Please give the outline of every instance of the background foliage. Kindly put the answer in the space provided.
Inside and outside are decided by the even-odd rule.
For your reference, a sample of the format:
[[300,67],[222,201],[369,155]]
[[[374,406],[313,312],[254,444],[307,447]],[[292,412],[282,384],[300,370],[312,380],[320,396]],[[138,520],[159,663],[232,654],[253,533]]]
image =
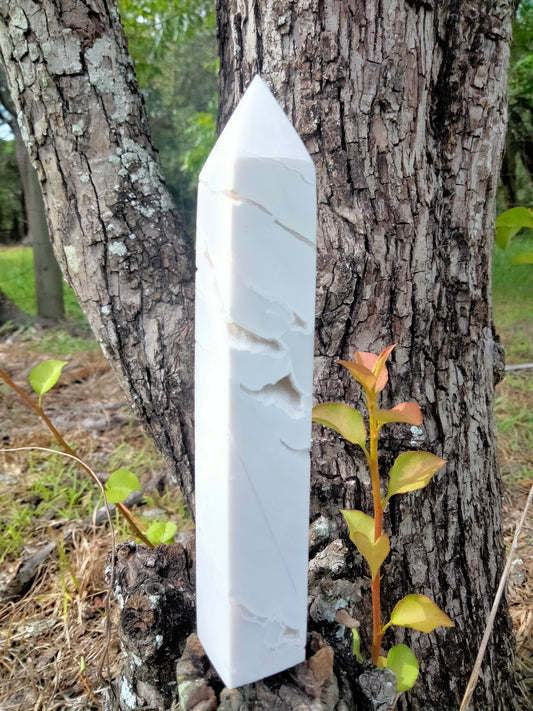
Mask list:
[[533,0],[521,0],[517,10],[513,30],[508,86],[508,95],[509,99],[508,112],[509,120],[505,155],[501,173],[504,203],[499,205],[502,210],[518,205],[533,207]]
[[22,191],[15,155],[13,140],[0,140],[0,244],[18,243],[24,236],[24,217]]
[[121,15],[150,121],[154,143],[158,149],[166,180],[178,208],[184,216],[189,230],[194,230],[196,202],[196,186],[198,174],[216,139],[216,81],[217,65],[215,13],[215,3],[211,0],[119,0]]
[[[144,97],[154,143],[159,152],[168,187],[178,208],[184,216],[190,233],[194,232],[196,201],[196,185],[198,174],[216,139],[216,76],[217,72],[215,10],[214,0],[119,0],[120,12],[136,70],[139,86]],[[21,185],[16,162],[13,135],[9,127],[11,116],[1,104],[7,93],[0,69],[0,244],[18,243],[24,236],[25,225]]]

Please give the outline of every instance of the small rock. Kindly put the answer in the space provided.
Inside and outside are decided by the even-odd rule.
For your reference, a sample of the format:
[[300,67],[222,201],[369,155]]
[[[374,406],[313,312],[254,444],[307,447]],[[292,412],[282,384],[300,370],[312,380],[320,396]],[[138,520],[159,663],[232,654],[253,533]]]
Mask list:
[[517,558],[512,561],[509,577],[509,582],[510,584],[518,587],[523,585],[526,580],[526,576],[523,569],[524,562],[521,558]]
[[143,509],[142,514],[143,518],[153,521],[154,520],[166,520],[168,517],[168,512],[161,508],[153,507],[154,508]]

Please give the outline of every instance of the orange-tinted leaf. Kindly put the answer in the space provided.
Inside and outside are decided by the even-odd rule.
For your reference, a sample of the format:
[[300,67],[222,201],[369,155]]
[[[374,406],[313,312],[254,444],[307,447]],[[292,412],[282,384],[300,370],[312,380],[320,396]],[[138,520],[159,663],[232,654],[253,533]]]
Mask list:
[[376,379],[375,384],[372,389],[376,394],[382,391],[388,380],[388,372],[385,363],[395,346],[395,344],[383,350],[379,355],[368,352],[355,351],[354,359],[356,364],[361,366],[372,372]]
[[388,381],[388,371],[385,365],[381,370],[379,375],[376,379],[376,383],[375,392],[380,393],[385,387]]
[[382,351],[377,358],[372,370],[376,378],[376,388],[375,392],[378,393],[382,391],[388,381],[388,372],[385,364],[395,345],[392,345]]
[[[372,580],[377,575],[382,564],[390,552],[390,542],[389,538],[386,534],[382,534],[375,543],[361,532],[355,532],[352,538],[359,552],[365,559],[370,566]],[[374,537],[372,532],[372,539]]]
[[406,595],[394,608],[391,615],[390,621],[386,626],[393,625],[407,627],[420,631],[428,633],[432,631],[438,626],[453,627],[454,625],[450,618],[442,611],[440,610],[434,602],[424,595]]
[[435,472],[444,465],[446,461],[437,456],[427,452],[406,452],[398,456],[393,465],[390,471],[389,487],[385,501],[395,494],[409,492],[423,488],[428,484]]
[[376,379],[371,370],[360,364],[353,362],[340,360],[339,363],[348,369],[352,375],[362,386],[368,390],[373,391],[376,384]]
[[328,427],[340,433],[344,438],[353,443],[358,444],[364,449],[366,442],[366,429],[363,418],[357,410],[344,403],[327,402],[319,404],[313,407],[312,414],[313,421]]
[[405,423],[417,426],[422,425],[422,415],[419,406],[413,402],[404,402],[388,410],[379,409],[376,413],[376,418],[379,426],[388,423]]
[[358,510],[341,510],[349,529],[351,540],[355,543],[353,536],[356,533],[361,533],[363,534],[372,541],[374,541],[375,522],[372,517]]
[[356,351],[354,357],[354,361],[358,364],[363,366],[372,372],[378,357],[375,353]]

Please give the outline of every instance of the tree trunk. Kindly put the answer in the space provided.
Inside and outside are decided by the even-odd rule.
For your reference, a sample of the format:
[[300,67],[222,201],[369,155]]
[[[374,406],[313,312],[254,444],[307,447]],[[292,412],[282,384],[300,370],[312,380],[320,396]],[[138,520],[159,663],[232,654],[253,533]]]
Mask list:
[[[11,113],[12,119],[9,123],[14,135],[15,143],[15,152],[22,187],[23,207],[27,232],[33,246],[34,268],[34,274],[36,291],[37,313],[40,318],[58,320],[64,317],[63,276],[53,252],[52,244],[49,236],[44,204],[40,185],[35,169],[32,165],[17,122],[12,104],[6,97],[0,95],[4,108]],[[0,77],[4,77],[4,70],[0,67]]]
[[[18,123],[14,114],[14,108],[10,100],[8,108],[12,110],[12,121],[10,126],[14,136],[15,146],[15,154],[21,186],[21,205],[24,217],[24,232],[23,236],[31,235],[28,217],[28,211],[26,203],[26,196],[29,192],[29,170],[30,162],[29,155],[24,142],[22,136]],[[5,108],[5,97],[2,97]]]
[[25,201],[30,235],[33,249],[34,271],[37,307],[37,313],[40,318],[56,320],[62,319],[65,314],[64,308],[63,277],[58,263],[55,257],[49,235],[41,189],[35,169],[28,160],[27,164],[28,176],[27,185],[29,190],[25,195]]
[[9,322],[13,322],[18,324],[29,323],[33,320],[31,316],[20,309],[8,298],[4,292],[0,288],[0,327]]
[[[218,3],[221,61],[221,107],[223,123],[252,76],[260,70],[305,141],[317,167],[319,199],[316,389],[318,399],[357,401],[358,395],[335,361],[353,357],[354,348],[376,351],[396,341],[384,406],[415,398],[424,412],[424,429],[415,435],[397,427],[382,440],[382,466],[390,464],[399,450],[419,448],[442,455],[450,463],[428,488],[393,500],[385,525],[393,537],[394,554],[384,571],[385,614],[403,593],[426,593],[453,617],[457,627],[428,635],[406,635],[421,661],[421,680],[399,705],[404,709],[457,708],[476,652],[502,563],[500,499],[492,408],[494,380],[503,363],[490,324],[490,262],[494,198],[504,133],[505,81],[512,4],[498,0],[487,10],[481,0],[436,3],[398,0],[382,3],[357,3],[352,0],[308,0],[300,2],[230,0]],[[0,49],[40,179],[56,251],[93,328],[139,413],[173,465],[187,500],[192,504],[192,353],[193,251],[160,178],[115,6],[102,0],[11,0],[0,9]],[[179,663],[178,695],[182,710],[255,708],[343,711],[364,705],[355,681],[384,695],[367,703],[373,709],[390,707],[389,680],[355,672],[348,615],[361,619],[366,641],[369,598],[365,567],[347,537],[338,508],[369,508],[369,481],[357,451],[317,428],[313,450],[309,660],[292,671],[236,691],[221,690],[213,676],[194,638],[189,639]],[[476,710],[513,710],[511,628],[506,609],[502,609],[476,696]],[[130,678],[131,665],[123,675],[136,694],[117,699],[117,708],[130,709],[141,701],[145,680]]]
[[[221,127],[253,75],[261,73],[304,140],[316,164],[318,191],[318,258],[315,387],[317,400],[358,401],[359,393],[336,360],[353,358],[354,349],[374,351],[396,342],[384,406],[412,399],[422,405],[424,429],[413,436],[406,427],[383,433],[381,465],[385,471],[399,451],[415,448],[430,451],[448,460],[446,468],[425,490],[393,498],[386,525],[393,538],[393,556],[384,568],[385,615],[404,593],[425,593],[453,618],[456,628],[425,635],[395,630],[385,642],[409,640],[420,661],[420,680],[397,708],[427,710],[459,707],[497,585],[504,555],[493,405],[494,381],[501,376],[502,354],[492,329],[490,274],[495,194],[505,134],[505,89],[513,3],[503,0],[489,4],[478,0],[432,3],[395,0],[386,3],[333,0],[283,3],[218,0]],[[326,517],[330,540],[347,535],[338,508],[371,510],[369,479],[358,451],[316,426],[313,449],[312,518]],[[512,709],[512,633],[506,606],[502,605],[475,699],[475,709]],[[340,675],[350,638],[340,627],[315,618],[311,620],[335,649]],[[369,619],[366,588],[362,605],[350,610],[356,618]],[[353,575],[368,573],[356,554]]]
[[84,3],[77,0],[9,0],[0,7],[0,50],[25,141],[42,187],[51,237],[57,258],[131,403],[171,465],[188,503],[193,504],[193,441],[192,418],[193,352],[193,246],[167,192],[149,137],[148,125],[115,3],[93,0]]
[[133,543],[120,545],[117,549],[114,589],[120,602],[121,645],[125,660],[120,680],[113,685],[107,700],[107,708],[133,708],[170,709],[176,694],[176,661],[185,648],[185,641],[193,630],[195,617],[194,572],[190,567],[190,556],[194,550],[194,533],[182,534],[182,542],[159,546],[154,550],[148,550]]
[[517,177],[516,164],[518,155],[511,136],[508,131],[506,137],[505,151],[502,160],[502,165],[500,178],[502,183],[506,208],[510,208],[518,205],[517,186]]

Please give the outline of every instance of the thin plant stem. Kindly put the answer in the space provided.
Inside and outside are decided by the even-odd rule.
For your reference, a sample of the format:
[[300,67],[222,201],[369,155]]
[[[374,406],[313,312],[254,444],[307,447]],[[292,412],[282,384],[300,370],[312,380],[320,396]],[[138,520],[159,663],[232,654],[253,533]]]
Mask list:
[[377,666],[381,644],[381,640],[383,635],[381,621],[380,594],[380,568],[372,580],[371,586],[373,611],[373,638],[371,652],[372,662]]
[[474,665],[459,711],[467,711],[470,705],[471,698],[476,687],[483,660],[501,599],[503,595],[522,529],[525,523],[528,510],[533,500],[533,485],[532,485],[520,520],[517,525],[506,565],[500,579],[499,585],[493,603],[479,650]]
[[[366,393],[369,416],[369,435],[370,443],[368,459],[372,485],[374,516],[374,542],[378,541],[382,535],[383,507],[381,497],[378,456],[378,445],[379,429],[375,414],[377,407],[377,395],[367,392]],[[380,586],[380,567],[371,581],[373,630],[373,638],[371,654],[373,663],[377,665],[383,634],[381,619]]]
[[[0,368],[0,376],[19,396],[27,405],[35,411],[55,437],[65,453],[77,461],[89,475],[98,488],[100,488],[105,500],[105,490],[97,476],[91,469],[73,450],[54,426],[41,407]],[[154,547],[143,531],[142,525],[122,502],[115,505],[129,525],[133,532],[147,547],[152,548]]]
[[372,486],[374,514],[375,527],[374,534],[374,540],[377,541],[382,534],[382,530],[383,508],[381,502],[381,494],[379,474],[378,453],[378,442],[379,430],[375,416],[376,404],[376,396],[369,395],[367,399],[369,414],[370,445],[369,460],[368,462],[370,471]]
[[0,377],[5,381],[8,386],[12,388],[27,405],[35,411],[37,415],[41,418],[52,433],[67,453],[75,455],[73,451],[68,445],[39,405],[0,368]]

